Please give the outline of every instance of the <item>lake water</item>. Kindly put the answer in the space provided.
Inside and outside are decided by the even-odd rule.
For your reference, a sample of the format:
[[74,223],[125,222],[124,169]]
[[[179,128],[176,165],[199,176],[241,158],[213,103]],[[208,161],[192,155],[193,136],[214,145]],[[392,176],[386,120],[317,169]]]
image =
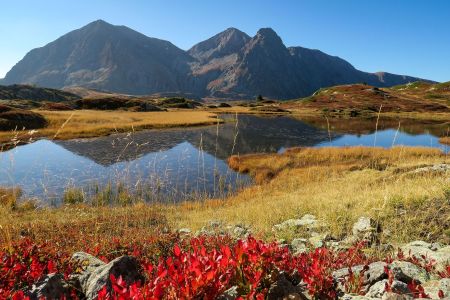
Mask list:
[[227,167],[226,160],[230,155],[260,152],[281,152],[286,148],[298,146],[318,147],[359,145],[389,147],[397,145],[437,147],[448,153],[448,146],[440,144],[437,136],[442,136],[449,125],[436,122],[420,124],[416,122],[405,121],[398,126],[398,121],[380,121],[376,132],[376,120],[359,121],[339,120],[334,119],[330,124],[324,119],[300,120],[285,116],[265,118],[241,114],[236,120],[235,116],[221,116],[228,121],[223,125],[203,127],[162,130],[151,130],[91,139],[81,139],[65,141],[41,140],[0,153],[0,186],[21,186],[25,197],[38,197],[44,204],[58,205],[61,201],[64,191],[72,187],[82,188],[86,194],[94,194],[106,186],[120,187],[137,194],[146,201],[152,202],[183,201],[201,197],[223,197],[246,185],[251,184],[251,180],[248,176],[236,173]]

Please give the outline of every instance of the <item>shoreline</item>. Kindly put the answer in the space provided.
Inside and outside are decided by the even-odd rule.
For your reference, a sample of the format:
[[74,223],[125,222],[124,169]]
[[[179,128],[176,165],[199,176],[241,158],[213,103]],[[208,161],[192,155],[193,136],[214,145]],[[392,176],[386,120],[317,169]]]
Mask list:
[[[117,111],[80,110],[70,111],[37,111],[49,120],[49,126],[40,129],[20,131],[0,131],[0,144],[3,151],[18,145],[27,144],[29,140],[45,138],[59,140],[67,140],[81,138],[92,138],[111,135],[111,134],[145,130],[190,127],[209,126],[225,123],[219,118],[219,114],[242,114],[266,117],[271,116],[289,116],[293,118],[320,118],[333,120],[352,121],[365,120],[377,118],[428,121],[450,121],[450,113],[435,113],[411,112],[368,114],[353,117],[343,114],[325,114],[321,111],[310,109],[291,109],[286,112],[275,112],[253,111],[247,108],[232,108],[227,109],[191,110],[173,110],[165,112],[139,112]],[[444,143],[449,144],[448,137],[440,137]],[[118,123],[111,123],[109,120],[119,118]]]

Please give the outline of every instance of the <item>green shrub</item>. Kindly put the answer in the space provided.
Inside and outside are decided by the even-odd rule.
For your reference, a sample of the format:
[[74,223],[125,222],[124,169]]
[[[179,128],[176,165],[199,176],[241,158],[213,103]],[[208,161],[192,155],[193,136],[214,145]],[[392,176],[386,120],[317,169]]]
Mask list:
[[63,203],[69,205],[83,203],[85,202],[85,195],[82,189],[77,188],[73,187],[68,187],[64,193],[63,198]]

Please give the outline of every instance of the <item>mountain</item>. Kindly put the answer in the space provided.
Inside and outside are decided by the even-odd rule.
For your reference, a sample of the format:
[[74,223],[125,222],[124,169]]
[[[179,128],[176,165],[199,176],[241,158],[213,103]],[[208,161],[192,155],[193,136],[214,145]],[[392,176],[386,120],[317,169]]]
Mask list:
[[269,98],[287,99],[308,96],[320,88],[334,85],[364,82],[379,87],[397,85],[419,80],[419,78],[383,73],[368,73],[360,71],[344,60],[319,51],[298,47],[286,47],[276,32],[269,28],[260,29],[255,36],[251,37],[235,28],[230,28],[206,40],[195,45],[187,51],[181,50],[168,41],[148,37],[125,26],[117,26],[98,20],[65,35],[43,47],[32,50],[8,72],[2,84],[25,83],[54,88],[81,87],[119,93],[139,95],[161,93],[177,93],[190,94],[200,97],[233,98],[253,98],[259,94]]
[[188,52],[192,56],[197,59],[203,62],[233,54],[239,52],[246,44],[251,38],[245,33],[234,28],[228,28],[228,29],[220,33],[205,41],[199,43],[192,47]]
[[17,83],[31,83],[47,87],[60,88],[70,86],[80,86],[115,92],[134,94],[142,94],[158,92],[162,90],[180,90],[184,87],[179,84],[184,81],[190,69],[187,63],[191,58],[186,52],[178,48],[169,42],[145,36],[124,26],[114,26],[100,20],[89,24],[82,28],[71,32],[43,47],[32,50],[17,64],[7,74],[5,78],[6,84]]

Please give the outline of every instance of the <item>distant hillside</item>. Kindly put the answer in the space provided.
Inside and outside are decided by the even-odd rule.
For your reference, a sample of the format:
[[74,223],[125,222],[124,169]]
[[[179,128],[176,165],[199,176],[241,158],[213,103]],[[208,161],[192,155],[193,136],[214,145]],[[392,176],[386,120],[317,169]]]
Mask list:
[[148,37],[125,26],[115,26],[100,20],[91,23],[80,29],[72,31],[43,47],[32,50],[8,72],[4,80],[4,84],[24,83],[54,88],[80,87],[123,94],[143,95],[158,94],[183,94],[198,97],[241,99],[249,99],[261,94],[267,98],[286,99],[308,96],[319,88],[341,84],[364,83],[380,87],[385,87],[417,81],[417,78],[386,73],[368,73],[357,70],[345,60],[319,51],[298,47],[286,47],[276,32],[269,28],[260,29],[255,36],[251,37],[235,28],[230,28],[184,51],[167,41]]
[[44,101],[59,102],[64,101],[68,101],[80,99],[80,97],[74,94],[67,92],[55,89],[47,88],[41,88],[28,85],[19,85],[1,86],[0,84],[0,100],[23,100]]
[[131,98],[131,96],[129,95],[115,93],[104,91],[92,89],[90,89],[82,87],[68,87],[62,89],[63,91],[71,93],[83,98],[91,98],[110,97],[114,97]]
[[428,82],[415,82],[410,84],[395,86],[391,88],[378,88],[373,86],[360,84],[344,85],[320,89],[310,97],[288,102],[283,105],[287,108],[291,108],[296,107],[320,110],[327,113],[334,114],[350,114],[377,113],[382,105],[382,112],[409,112],[413,111],[424,112],[450,112],[450,83],[432,84]]

